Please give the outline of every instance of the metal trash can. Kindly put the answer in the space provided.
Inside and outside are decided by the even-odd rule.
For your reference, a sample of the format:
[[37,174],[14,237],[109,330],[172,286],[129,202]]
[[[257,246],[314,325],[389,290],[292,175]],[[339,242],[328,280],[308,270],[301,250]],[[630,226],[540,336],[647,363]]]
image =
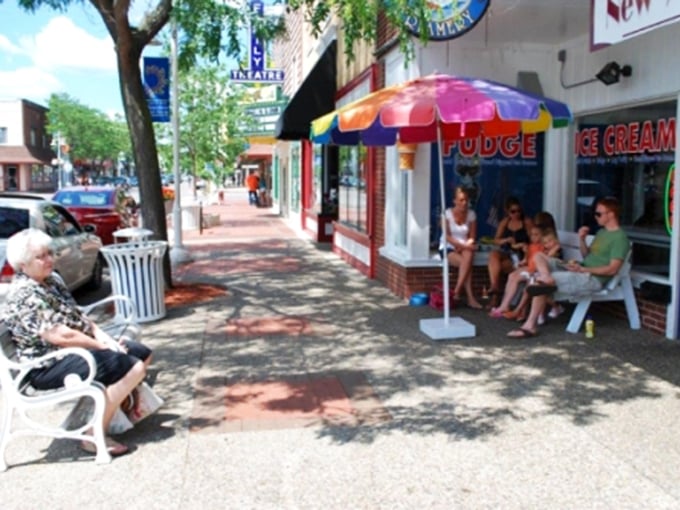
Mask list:
[[146,241],[153,233],[151,230],[138,227],[130,227],[126,228],[120,229],[113,232],[114,242],[118,243],[120,238],[126,239],[130,242]]
[[183,204],[181,207],[181,212],[182,230],[197,230],[200,228],[201,214],[201,208],[200,204]]
[[[168,243],[164,241],[142,241],[108,245],[100,249],[109,266],[112,289],[113,294],[121,294],[130,298],[135,305],[138,322],[151,322],[165,317],[166,313],[164,297],[164,284],[162,262]],[[116,309],[116,313],[125,316],[125,310]]]

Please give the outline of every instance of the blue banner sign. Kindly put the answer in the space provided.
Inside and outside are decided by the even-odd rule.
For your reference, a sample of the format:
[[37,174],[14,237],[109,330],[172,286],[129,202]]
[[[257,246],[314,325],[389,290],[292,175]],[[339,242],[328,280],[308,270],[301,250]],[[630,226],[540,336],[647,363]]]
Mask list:
[[144,57],[143,62],[143,73],[144,89],[151,117],[153,122],[170,122],[170,63],[168,57]]

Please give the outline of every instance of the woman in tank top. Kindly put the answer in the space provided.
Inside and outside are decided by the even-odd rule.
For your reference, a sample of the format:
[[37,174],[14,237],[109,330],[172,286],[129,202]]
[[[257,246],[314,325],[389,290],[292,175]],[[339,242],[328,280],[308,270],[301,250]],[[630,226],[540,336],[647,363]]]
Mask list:
[[504,208],[506,215],[498,225],[494,241],[496,249],[489,253],[488,270],[490,285],[489,293],[492,308],[498,305],[500,294],[501,275],[511,272],[514,268],[513,254],[519,261],[524,254],[520,251],[515,251],[512,246],[530,242],[528,233],[532,225],[531,219],[525,217],[519,200],[515,197],[507,197]]
[[445,211],[446,223],[440,245],[440,252],[443,257],[445,252],[450,265],[459,269],[457,282],[454,288],[453,297],[454,301],[460,300],[461,291],[466,291],[467,305],[472,308],[481,309],[482,305],[478,302],[473,293],[472,286],[472,266],[474,255],[478,247],[476,242],[477,226],[476,214],[474,210],[469,209],[469,195],[467,190],[461,187],[457,187],[454,192],[454,206]]

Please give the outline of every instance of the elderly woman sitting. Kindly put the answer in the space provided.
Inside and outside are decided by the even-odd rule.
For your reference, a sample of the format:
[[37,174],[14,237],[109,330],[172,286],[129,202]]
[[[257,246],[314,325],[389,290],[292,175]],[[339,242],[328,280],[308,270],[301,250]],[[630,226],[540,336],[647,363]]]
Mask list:
[[[6,258],[16,272],[7,294],[5,321],[15,343],[20,359],[27,360],[37,358],[57,349],[69,347],[81,347],[91,351],[97,366],[95,380],[105,386],[106,405],[103,422],[106,431],[116,410],[145,376],[147,367],[151,359],[151,350],[140,343],[127,340],[117,342],[82,313],[61,279],[53,270],[53,260],[50,248],[52,239],[41,230],[30,228],[14,234],[7,240]],[[77,373],[84,379],[88,376],[89,369],[84,359],[75,355],[68,355],[63,358],[43,367],[32,370],[28,376],[30,384],[37,389],[43,390],[63,387],[66,374]],[[107,437],[107,446],[111,455],[121,455],[128,451],[128,447]],[[80,446],[86,451],[95,453],[94,444],[85,441]]]

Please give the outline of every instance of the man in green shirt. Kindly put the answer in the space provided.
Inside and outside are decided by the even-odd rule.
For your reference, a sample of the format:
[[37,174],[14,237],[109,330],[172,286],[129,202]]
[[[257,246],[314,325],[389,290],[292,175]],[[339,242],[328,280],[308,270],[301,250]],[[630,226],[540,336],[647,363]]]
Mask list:
[[587,246],[585,241],[590,229],[584,226],[579,229],[580,250],[584,260],[580,263],[573,261],[567,263],[539,254],[535,255],[536,268],[539,275],[537,279],[539,283],[527,287],[527,292],[532,298],[530,314],[520,328],[510,331],[507,337],[516,338],[525,338],[535,336],[538,319],[546,305],[548,295],[558,291],[560,295],[572,296],[587,295],[599,291],[620,269],[627,255],[630,245],[627,235],[620,226],[619,219],[620,205],[614,197],[607,197],[597,201],[595,208],[595,218],[600,227],[591,245]]

